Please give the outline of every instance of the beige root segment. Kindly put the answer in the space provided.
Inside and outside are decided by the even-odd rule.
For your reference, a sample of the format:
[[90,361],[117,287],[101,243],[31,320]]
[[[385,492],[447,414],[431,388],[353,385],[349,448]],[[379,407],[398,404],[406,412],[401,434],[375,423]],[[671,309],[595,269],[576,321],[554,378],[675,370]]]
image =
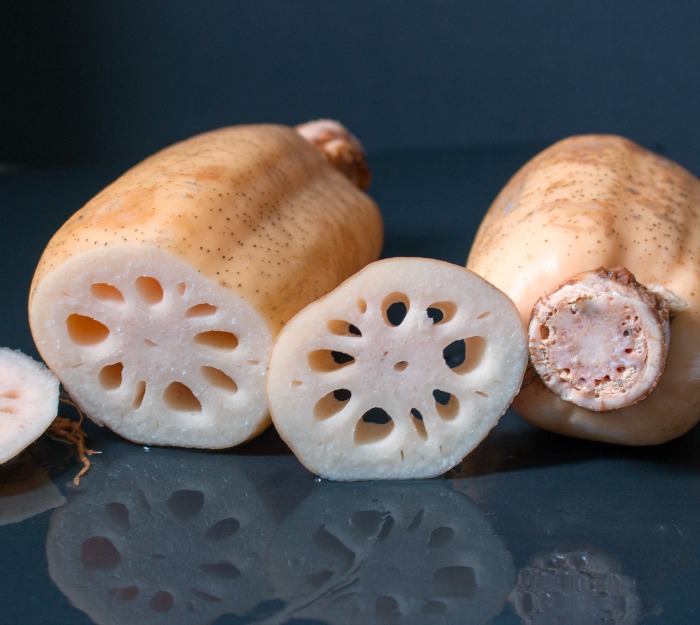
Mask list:
[[[479,228],[466,265],[512,297],[525,327],[531,327],[533,372],[514,401],[516,410],[527,420],[540,427],[571,436],[630,445],[658,444],[676,438],[695,426],[700,416],[700,180],[680,165],[617,135],[584,135],[565,138],[536,155],[515,173],[492,203]],[[603,294],[591,296],[587,289],[598,282]],[[589,277],[574,287],[572,279],[586,272]],[[609,287],[613,289],[613,301],[603,295]],[[595,272],[602,267],[609,271],[608,278]],[[638,321],[626,327],[628,313]],[[626,284],[628,273],[636,279]]]
[[340,170],[349,171],[359,181],[366,166],[361,144],[336,122],[322,122],[336,138],[329,143],[341,157],[342,168],[294,128],[271,124],[232,126],[200,134],[163,149],[127,171],[74,214],[50,240],[38,264],[30,290],[29,321],[37,349],[73,399],[90,419],[137,443],[208,448],[228,448],[259,434],[270,422],[265,395],[266,367],[273,339],[292,315],[380,256],[383,240],[382,217],[374,201]]
[[542,298],[535,304],[529,326],[529,346],[531,363],[546,386],[564,400],[594,411],[612,410],[636,403],[652,392],[664,370],[670,337],[669,310],[668,303],[638,283],[630,272],[623,268],[600,269],[576,277]]

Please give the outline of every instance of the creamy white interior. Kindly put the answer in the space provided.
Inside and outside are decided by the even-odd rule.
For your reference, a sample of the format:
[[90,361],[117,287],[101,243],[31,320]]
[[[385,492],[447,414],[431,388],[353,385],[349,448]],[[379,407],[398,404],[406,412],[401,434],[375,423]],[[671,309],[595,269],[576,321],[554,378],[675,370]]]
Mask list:
[[[521,383],[527,360],[526,334],[514,305],[503,293],[471,272],[451,264],[425,259],[396,258],[375,262],[296,315],[279,334],[271,358],[268,379],[268,401],[274,425],[300,459],[313,472],[331,479],[419,478],[437,476],[456,464],[484,438],[507,408]],[[464,342],[466,357],[451,367],[445,360],[444,350]],[[399,323],[391,322],[392,306],[407,310]]]
[[233,446],[258,433],[268,422],[265,395],[265,371],[272,335],[260,314],[237,294],[216,284],[171,253],[148,245],[124,245],[84,252],[68,260],[41,279],[31,303],[30,320],[35,341],[41,355],[89,417],[129,439],[144,444],[213,448]]
[[57,415],[59,392],[59,380],[41,363],[36,361],[24,353],[7,348],[0,348],[0,464],[15,457],[43,434]]

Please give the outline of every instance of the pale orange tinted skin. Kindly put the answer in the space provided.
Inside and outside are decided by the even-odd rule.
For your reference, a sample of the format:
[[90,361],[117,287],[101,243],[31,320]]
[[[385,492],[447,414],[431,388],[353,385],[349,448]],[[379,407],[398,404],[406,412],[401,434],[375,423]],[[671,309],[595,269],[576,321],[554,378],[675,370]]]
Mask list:
[[165,249],[192,265],[208,278],[242,296],[265,317],[274,334],[299,308],[325,293],[380,254],[383,238],[381,215],[372,200],[326,161],[321,152],[289,127],[273,125],[234,126],[205,133],[166,148],[135,166],[97,195],[67,221],[47,245],[34,276],[29,300],[44,276],[67,259],[84,251],[113,245],[142,244]]
[[671,339],[666,368],[655,390],[642,402],[617,410],[595,413],[562,400],[544,388],[538,378],[525,386],[514,403],[519,412],[536,425],[572,436],[633,445],[654,444],[672,439],[693,428],[700,416],[700,276],[697,265],[700,261],[700,181],[684,168],[621,137],[605,135],[589,135],[570,137],[551,146],[523,166],[500,192],[482,222],[466,265],[509,295],[516,304],[524,324],[528,324],[534,302],[575,275],[601,267],[623,267],[631,271],[639,282],[648,287],[661,286],[678,298],[688,307],[677,314],[671,325]]
[[[381,214],[372,199],[332,165],[321,150],[288,126],[252,125],[225,128],[199,135],[165,149],[138,164],[98,194],[64,224],[48,243],[36,270],[29,298],[29,320],[37,348],[76,402],[95,422],[104,423],[121,435],[138,443],[213,448],[230,447],[260,433],[269,423],[264,387],[266,363],[272,340],[292,314],[329,291],[380,255],[383,237]],[[212,332],[229,343],[197,343]]]

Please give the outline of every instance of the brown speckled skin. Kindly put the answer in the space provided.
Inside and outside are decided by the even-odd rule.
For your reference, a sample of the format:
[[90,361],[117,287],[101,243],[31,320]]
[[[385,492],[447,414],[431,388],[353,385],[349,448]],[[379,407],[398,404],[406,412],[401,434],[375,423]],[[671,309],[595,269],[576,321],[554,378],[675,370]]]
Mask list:
[[264,316],[274,334],[299,308],[325,293],[380,254],[383,237],[381,216],[374,202],[327,162],[323,155],[292,128],[275,125],[251,125],[225,128],[205,133],[166,148],[129,170],[70,218],[49,242],[36,270],[30,293],[30,303],[42,278],[70,257],[99,247],[138,243],[169,250],[212,280],[240,294]]
[[516,408],[524,417],[539,426],[568,435],[633,445],[655,444],[672,439],[693,428],[700,416],[700,181],[684,168],[621,137],[609,135],[587,135],[565,138],[534,157],[513,176],[494,201],[481,224],[467,262],[468,267],[511,295],[526,325],[535,301],[578,273],[601,267],[625,266],[644,286],[660,285],[685,301],[689,307],[678,314],[671,324],[671,342],[666,369],[656,389],[643,402],[617,410],[597,414],[563,401],[544,388],[538,379],[525,386],[515,401]]

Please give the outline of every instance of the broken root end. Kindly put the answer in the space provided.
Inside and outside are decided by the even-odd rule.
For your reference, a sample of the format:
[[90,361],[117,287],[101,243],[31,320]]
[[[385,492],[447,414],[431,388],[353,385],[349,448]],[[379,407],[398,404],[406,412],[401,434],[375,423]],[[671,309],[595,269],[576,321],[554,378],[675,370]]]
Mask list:
[[627,269],[617,267],[611,269],[601,268],[576,276],[539,300],[534,306],[529,328],[530,357],[532,365],[544,384],[562,399],[592,411],[607,411],[631,405],[647,397],[655,387],[664,369],[670,337],[669,306],[666,300],[640,284]]
[[371,180],[371,173],[368,166],[364,149],[359,140],[355,137],[340,123],[332,120],[321,119],[300,124],[295,128],[300,135],[319,149],[331,164],[348,178],[359,188],[364,191],[369,187]]

